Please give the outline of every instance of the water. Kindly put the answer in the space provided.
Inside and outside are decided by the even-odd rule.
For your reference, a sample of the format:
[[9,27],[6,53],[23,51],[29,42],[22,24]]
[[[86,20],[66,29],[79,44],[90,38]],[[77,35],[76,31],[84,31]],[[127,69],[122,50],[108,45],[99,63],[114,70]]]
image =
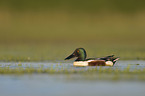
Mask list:
[[[82,69],[95,68],[94,66],[92,67],[93,66],[89,67],[91,66],[87,67],[75,67],[73,66],[73,62],[72,62],[57,61],[53,62],[0,62],[0,67],[5,67],[7,66],[11,68],[15,68],[18,67],[19,63],[20,64],[22,65],[20,66],[24,68],[29,66],[30,67],[38,68],[42,66],[42,64],[44,68],[49,68],[47,67],[51,68],[50,67],[56,68],[57,67],[59,69],[63,67],[69,69]],[[137,68],[138,69],[140,69],[145,68],[145,61],[143,60],[129,60],[121,61],[121,60],[117,62],[116,63],[112,68],[116,68],[123,69],[127,67],[129,64],[131,69]],[[108,68],[108,66],[103,67],[106,68]]]
[[[59,75],[43,74],[25,74],[23,75],[0,75],[0,96],[145,96],[145,82],[137,81],[128,81],[130,80],[124,81],[117,81],[103,80],[105,81],[100,80],[96,80],[70,79],[68,75],[58,74]],[[145,68],[145,61],[120,61],[116,63],[116,64],[113,68],[119,68],[121,69],[126,68],[129,63],[132,69],[136,67],[139,68]],[[37,63],[27,62],[23,62],[22,65],[22,67],[28,66],[30,65],[36,68],[37,68],[43,64],[44,67],[56,67],[56,66],[61,63],[55,63],[41,62]],[[1,61],[1,67],[8,66],[10,66],[12,68],[18,67],[18,63],[11,62],[7,63],[2,63]],[[72,68],[79,69],[78,67],[73,67],[72,63],[70,62],[66,62],[68,63],[62,63],[63,66],[68,68]],[[87,67],[81,67],[79,68],[83,68],[87,69]]]
[[18,76],[1,76],[0,83],[0,96],[98,96],[121,96],[144,96],[145,92],[145,83],[141,82],[104,82],[100,81],[94,82],[89,81],[85,82],[81,81],[68,81],[63,79],[63,77],[56,76],[42,75],[31,75],[33,76],[27,75],[23,75],[25,76],[16,77]]

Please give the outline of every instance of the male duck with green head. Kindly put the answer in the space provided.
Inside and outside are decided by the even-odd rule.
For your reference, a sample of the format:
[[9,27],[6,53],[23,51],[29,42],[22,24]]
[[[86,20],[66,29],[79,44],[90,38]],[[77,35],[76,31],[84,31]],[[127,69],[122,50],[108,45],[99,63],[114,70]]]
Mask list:
[[119,58],[118,57],[114,57],[114,55],[104,57],[100,58],[90,58],[86,59],[87,55],[85,49],[83,48],[77,48],[71,55],[64,59],[66,60],[76,57],[77,57],[77,58],[74,63],[73,65],[76,66],[113,66],[115,63]]

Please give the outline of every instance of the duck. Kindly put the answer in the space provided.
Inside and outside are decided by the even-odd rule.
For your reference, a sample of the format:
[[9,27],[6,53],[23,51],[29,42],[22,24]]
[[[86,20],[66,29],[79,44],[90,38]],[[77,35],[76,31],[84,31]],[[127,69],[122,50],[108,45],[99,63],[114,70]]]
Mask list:
[[75,66],[114,66],[114,65],[119,58],[120,57],[114,57],[114,55],[110,55],[105,57],[97,58],[87,58],[87,54],[85,49],[83,48],[76,48],[76,50],[70,55],[63,60],[68,60],[73,58],[76,57],[77,57],[74,63],[72,64]]

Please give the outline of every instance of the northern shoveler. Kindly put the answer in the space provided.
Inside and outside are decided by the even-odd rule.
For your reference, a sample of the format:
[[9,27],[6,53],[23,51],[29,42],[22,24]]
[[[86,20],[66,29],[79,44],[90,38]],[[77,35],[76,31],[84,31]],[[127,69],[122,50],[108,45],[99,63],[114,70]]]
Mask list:
[[76,57],[77,57],[77,58],[73,64],[75,66],[113,66],[115,63],[119,58],[120,57],[114,57],[114,55],[106,56],[107,57],[95,58],[90,58],[86,59],[87,55],[85,49],[83,48],[77,48],[71,55],[64,59],[66,60]]

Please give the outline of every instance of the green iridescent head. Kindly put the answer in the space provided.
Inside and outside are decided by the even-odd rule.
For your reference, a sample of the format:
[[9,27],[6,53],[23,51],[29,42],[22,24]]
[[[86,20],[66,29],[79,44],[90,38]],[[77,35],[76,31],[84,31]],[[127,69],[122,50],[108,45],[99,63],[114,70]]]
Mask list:
[[64,59],[66,60],[76,57],[78,58],[74,61],[85,61],[87,56],[86,53],[85,49],[83,48],[77,48],[71,55]]

